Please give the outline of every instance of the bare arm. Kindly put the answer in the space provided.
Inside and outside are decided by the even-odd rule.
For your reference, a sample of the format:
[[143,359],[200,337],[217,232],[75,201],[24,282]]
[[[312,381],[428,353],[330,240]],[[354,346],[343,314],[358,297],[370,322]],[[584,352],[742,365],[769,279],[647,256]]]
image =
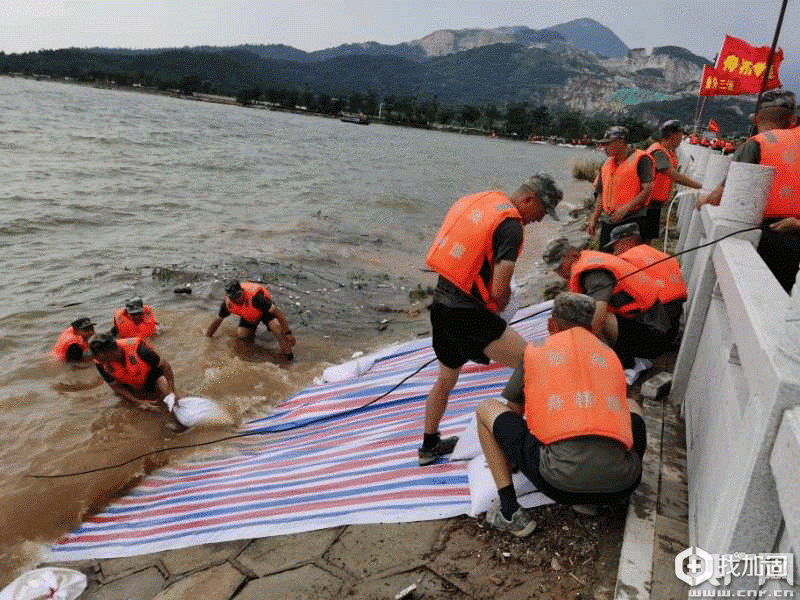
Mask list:
[[510,284],[516,264],[514,261],[506,260],[502,260],[495,264],[492,282],[491,295],[497,303],[499,312],[504,310],[508,303],[511,295],[511,289]]
[[206,333],[207,337],[213,337],[213,336],[224,319],[221,317],[216,317],[209,326]]
[[800,219],[792,217],[788,217],[769,225],[770,229],[779,232],[800,231]]
[[169,387],[169,391],[175,395],[177,401],[178,397],[175,389],[174,374],[170,364],[166,360],[162,358],[159,363],[157,367],[161,368],[166,379]]
[[697,189],[702,189],[702,184],[683,174],[671,167],[664,172],[670,179],[672,181],[678,184]]
[[284,313],[273,303],[269,310],[269,312],[275,316],[280,325],[281,336],[285,337],[288,341],[290,346],[295,346],[296,340],[292,333],[287,319],[286,318]]
[[125,385],[115,382],[113,382],[108,384],[114,393],[126,400],[130,401],[140,408],[150,411],[158,410],[158,407],[149,401],[143,400],[134,395]]
[[604,301],[595,301],[595,310],[592,321],[592,333],[596,336],[600,337],[603,339],[601,335],[603,331],[608,311],[608,303]]
[[704,204],[708,204],[716,206],[720,204],[721,199],[724,189],[724,185],[720,185],[706,196],[699,198],[696,203],[696,209],[700,209]]

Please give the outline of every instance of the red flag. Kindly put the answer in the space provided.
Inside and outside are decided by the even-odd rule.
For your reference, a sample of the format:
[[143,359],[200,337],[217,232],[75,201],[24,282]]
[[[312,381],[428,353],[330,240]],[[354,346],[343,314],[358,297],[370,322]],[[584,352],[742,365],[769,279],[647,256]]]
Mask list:
[[737,95],[742,94],[740,81],[738,77],[731,76],[709,66],[705,66],[702,77],[701,76],[699,95],[704,96],[727,95]]
[[708,131],[714,133],[718,133],[720,132],[720,128],[717,122],[712,118],[711,118],[706,129]]
[[[715,69],[724,78],[736,78],[739,82],[739,94],[756,94],[760,92],[770,50],[770,46],[754,47],[740,39],[726,35],[721,52],[718,56]],[[766,89],[781,87],[778,71],[783,58],[783,50],[778,48],[774,54],[772,66]]]

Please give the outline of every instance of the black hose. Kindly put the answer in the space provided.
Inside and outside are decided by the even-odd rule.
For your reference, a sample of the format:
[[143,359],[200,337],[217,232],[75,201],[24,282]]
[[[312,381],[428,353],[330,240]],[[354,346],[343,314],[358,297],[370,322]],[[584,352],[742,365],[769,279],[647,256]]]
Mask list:
[[[397,389],[404,383],[437,359],[433,358],[420,365],[416,370],[406,376],[390,389],[377,397],[358,407],[307,421],[299,424],[277,429],[261,430],[231,435],[209,441],[168,447],[147,452],[120,463],[81,471],[51,475],[37,474],[26,474],[25,477],[40,479],[51,479],[78,476],[122,467],[143,458],[153,455],[174,450],[186,449],[206,446],[234,439],[248,437],[255,435],[264,435],[295,430],[336,418],[356,413],[379,401]],[[759,225],[735,231],[722,237],[666,257],[649,265],[636,270],[620,278],[621,279],[631,276],[655,265],[689,252],[698,250],[716,243],[737,234],[760,229],[765,226]],[[513,325],[532,318],[550,310],[548,307],[509,323]]]

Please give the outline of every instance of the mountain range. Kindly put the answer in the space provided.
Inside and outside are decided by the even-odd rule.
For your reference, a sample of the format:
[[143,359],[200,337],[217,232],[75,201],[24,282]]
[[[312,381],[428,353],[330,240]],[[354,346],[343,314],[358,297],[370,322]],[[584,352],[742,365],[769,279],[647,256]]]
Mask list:
[[[45,73],[81,78],[90,73],[103,73],[112,78],[122,76],[128,80],[140,77],[176,83],[189,76],[231,95],[244,88],[291,88],[338,96],[357,93],[410,98],[453,105],[525,103],[580,111],[614,113],[696,98],[703,66],[711,62],[675,45],[651,49],[629,49],[612,30],[591,19],[580,19],[538,30],[520,26],[485,29],[439,30],[419,39],[390,46],[374,42],[345,45],[309,53],[286,45],[251,45],[138,50],[101,48],[52,50],[21,54],[0,54],[0,70]],[[658,121],[657,109],[643,115]]]

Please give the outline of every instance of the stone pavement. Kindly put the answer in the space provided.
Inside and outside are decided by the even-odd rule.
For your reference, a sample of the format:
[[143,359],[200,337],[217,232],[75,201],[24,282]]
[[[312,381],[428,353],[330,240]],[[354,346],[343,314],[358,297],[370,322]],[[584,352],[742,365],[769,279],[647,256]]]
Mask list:
[[446,521],[388,525],[349,526],[293,535],[212,544],[136,557],[65,563],[61,565],[80,570],[89,576],[90,583],[80,600],[179,600],[199,598],[203,600],[226,600],[311,599],[349,597],[360,598],[387,598],[413,583],[428,597],[470,597],[444,577],[438,577],[431,566],[430,554],[436,552]]
[[[675,576],[675,556],[688,547],[688,494],[686,470],[686,446],[684,421],[679,417],[680,407],[671,404],[666,396],[654,399],[640,395],[648,434],[648,449],[643,466],[642,482],[631,499],[627,517],[618,573],[615,600],[682,600],[688,597],[689,587]],[[674,354],[658,359],[656,368],[668,369],[672,367]]]
[[[582,598],[629,600],[675,600],[688,597],[687,587],[674,576],[674,556],[688,546],[684,425],[666,398],[644,399],[643,407],[648,430],[648,444],[642,484],[629,504],[619,565],[600,562],[592,568],[609,571],[607,579],[588,587],[566,587],[570,577],[585,585],[586,575],[577,570],[556,575],[562,584],[548,588],[530,585],[524,568],[498,538],[480,539],[466,531],[464,522],[478,529],[477,521],[465,518],[401,524],[347,526],[300,534],[211,544],[141,556],[58,564],[87,573],[89,585],[79,600],[242,600],[354,598],[359,599],[391,599],[413,584],[417,587],[407,598],[463,599],[488,598],[503,600]],[[669,356],[657,362],[655,371],[671,367]],[[589,527],[579,521],[569,523],[574,528]],[[519,553],[525,542],[518,541],[513,552]],[[551,558],[545,560],[548,572]]]

